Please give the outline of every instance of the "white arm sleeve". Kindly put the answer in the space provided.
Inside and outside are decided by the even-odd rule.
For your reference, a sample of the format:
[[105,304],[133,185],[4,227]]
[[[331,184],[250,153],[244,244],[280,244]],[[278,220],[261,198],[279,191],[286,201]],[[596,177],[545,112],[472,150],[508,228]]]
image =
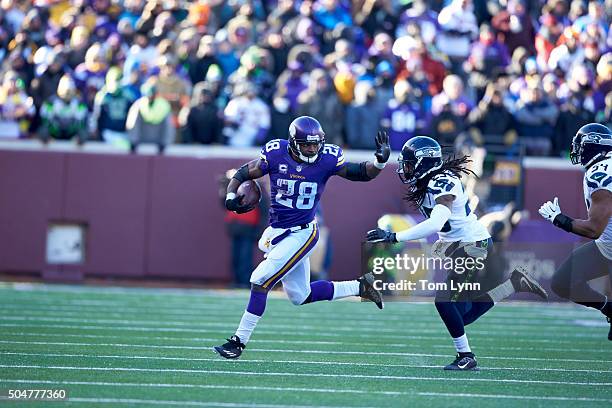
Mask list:
[[430,218],[418,224],[414,227],[396,234],[396,238],[398,242],[414,240],[424,238],[432,234],[440,231],[451,216],[451,210],[443,204],[436,204],[432,210]]

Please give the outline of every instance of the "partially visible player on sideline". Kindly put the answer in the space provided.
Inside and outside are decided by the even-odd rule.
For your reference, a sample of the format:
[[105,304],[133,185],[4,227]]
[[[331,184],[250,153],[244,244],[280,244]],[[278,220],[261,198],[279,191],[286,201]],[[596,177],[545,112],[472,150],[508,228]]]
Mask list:
[[234,175],[227,188],[226,209],[240,213],[249,211],[253,208],[241,203],[242,197],[236,195],[239,186],[242,182],[269,175],[271,187],[270,225],[264,232],[259,242],[259,247],[265,254],[265,258],[252,273],[250,281],[252,285],[250,299],[236,332],[225,344],[213,348],[224,358],[232,359],[240,356],[265,309],[268,292],[280,281],[292,304],[299,305],[325,300],[333,300],[356,295],[374,301],[379,308],[383,309],[382,296],[372,285],[374,277],[371,273],[351,281],[334,282],[322,280],[310,283],[310,269],[309,256],[316,244],[319,236],[318,228],[314,219],[319,200],[330,177],[336,175],[352,181],[370,181],[379,175],[390,155],[389,140],[386,132],[379,132],[375,139],[376,145],[375,160],[358,163],[347,163],[339,146],[325,143],[325,134],[319,122],[312,117],[300,116],[289,125],[289,140],[276,139],[269,142],[262,148],[260,158],[243,165]]
[[[433,254],[441,258],[462,259],[462,265],[475,265],[470,269],[456,267],[460,263],[455,262],[455,269],[449,271],[446,282],[446,289],[436,291],[435,305],[451,336],[457,352],[455,360],[443,368],[447,370],[477,370],[477,361],[469,345],[464,326],[474,322],[493,307],[495,303],[517,292],[531,292],[545,299],[547,295],[538,283],[522,271],[515,269],[507,280],[487,292],[481,291],[463,291],[455,289],[458,283],[478,283],[478,266],[486,268],[493,246],[489,233],[469,207],[468,198],[461,181],[461,175],[469,173],[466,165],[469,161],[468,157],[443,159],[440,145],[433,138],[418,135],[404,144],[398,159],[399,165],[397,171],[402,182],[411,186],[405,200],[414,203],[428,219],[407,230],[394,233],[377,228],[368,232],[367,240],[371,242],[400,242],[423,239],[437,232],[439,239],[432,247]],[[466,262],[470,257],[475,261]]]
[[571,163],[583,165],[586,170],[583,181],[584,196],[589,219],[584,220],[574,219],[562,213],[557,198],[542,205],[539,212],[544,218],[550,221],[556,226],[568,232],[592,239],[593,240],[575,249],[554,274],[551,286],[553,291],[560,296],[579,304],[599,310],[605,315],[610,325],[608,339],[612,342],[612,299],[592,289],[587,282],[593,279],[607,275],[612,279],[612,131],[604,125],[593,123],[582,126],[573,138],[570,153]]

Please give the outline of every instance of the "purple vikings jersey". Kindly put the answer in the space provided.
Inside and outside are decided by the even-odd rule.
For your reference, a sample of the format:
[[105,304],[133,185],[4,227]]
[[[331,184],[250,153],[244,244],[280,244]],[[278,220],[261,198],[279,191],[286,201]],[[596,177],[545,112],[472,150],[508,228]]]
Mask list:
[[416,135],[417,130],[422,130],[425,125],[425,121],[423,113],[417,103],[408,102],[400,104],[394,99],[390,100],[381,120],[382,127],[388,130],[390,146],[393,151],[401,151],[404,143]]
[[288,140],[277,139],[269,142],[262,148],[260,156],[262,160],[262,169],[270,178],[270,225],[275,228],[288,228],[308,223],[314,219],[318,204],[328,179],[345,166],[345,162],[342,150],[339,146],[331,144],[325,144],[315,162],[311,164],[299,163],[293,159],[288,150]]

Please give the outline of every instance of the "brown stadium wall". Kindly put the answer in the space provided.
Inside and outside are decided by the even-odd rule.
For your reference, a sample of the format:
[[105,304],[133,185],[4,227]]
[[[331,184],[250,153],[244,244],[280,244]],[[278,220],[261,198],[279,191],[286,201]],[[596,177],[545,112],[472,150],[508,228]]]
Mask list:
[[[218,197],[217,176],[257,156],[255,149],[232,151],[222,148],[204,148],[170,147],[166,155],[160,156],[148,153],[132,155],[101,145],[86,146],[85,152],[80,152],[70,143],[58,143],[44,149],[36,143],[0,143],[0,271],[15,274],[39,274],[44,270],[79,271],[90,277],[195,279],[205,281],[230,282],[230,249],[223,218],[225,214]],[[324,219],[330,230],[333,247],[333,265],[329,274],[335,279],[348,279],[360,272],[360,244],[366,231],[374,226],[381,215],[387,213],[404,213],[408,211],[400,199],[402,193],[393,164],[379,178],[366,184],[332,178],[326,187],[322,202]],[[541,168],[533,163],[525,169],[525,202],[533,217],[541,203],[557,195],[568,214],[584,214],[580,171]],[[77,266],[46,265],[45,252],[47,227],[50,222],[76,222],[87,224],[87,255],[84,264]],[[370,157],[372,153],[347,152],[347,160],[360,161]]]

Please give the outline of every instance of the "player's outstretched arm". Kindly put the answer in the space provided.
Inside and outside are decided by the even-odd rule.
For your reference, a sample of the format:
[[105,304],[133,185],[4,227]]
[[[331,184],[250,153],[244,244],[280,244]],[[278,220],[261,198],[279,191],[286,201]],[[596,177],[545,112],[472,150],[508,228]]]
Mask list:
[[562,213],[557,198],[542,205],[538,212],[545,218],[550,221],[556,226],[566,231],[591,239],[598,239],[605,229],[612,215],[612,191],[600,189],[594,192],[591,196],[592,203],[589,209],[587,220],[574,219]]
[[455,196],[449,194],[441,196],[436,199],[436,204],[432,210],[429,218],[409,229],[396,233],[394,233],[377,228],[373,230],[368,231],[366,239],[370,242],[401,242],[421,239],[440,231],[451,216],[451,209]]
[[353,181],[369,181],[377,177],[385,166],[390,156],[389,137],[385,131],[379,131],[375,139],[376,145],[375,160],[358,163],[348,163],[335,174],[341,177]]
[[246,206],[241,204],[242,197],[244,196],[236,194],[239,186],[245,181],[255,179],[262,177],[266,173],[264,172],[265,162],[262,163],[263,159],[255,159],[245,164],[239,168],[233,176],[228,185],[225,203],[226,208],[231,211],[241,214],[250,211],[255,207],[251,206]]

